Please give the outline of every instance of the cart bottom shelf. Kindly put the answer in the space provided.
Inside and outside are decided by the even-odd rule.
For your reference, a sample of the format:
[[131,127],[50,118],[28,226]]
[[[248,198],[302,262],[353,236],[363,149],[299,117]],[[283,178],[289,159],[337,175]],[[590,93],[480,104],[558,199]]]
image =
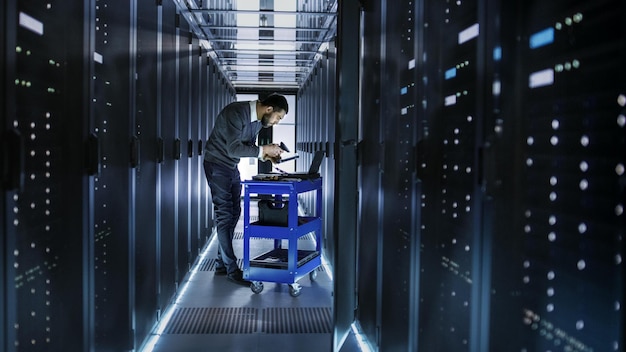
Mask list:
[[[277,248],[256,257],[250,261],[250,267],[254,267],[278,269],[288,269],[288,249]],[[319,251],[315,250],[298,250],[297,253],[298,260],[297,261],[297,267],[300,267],[319,256]]]

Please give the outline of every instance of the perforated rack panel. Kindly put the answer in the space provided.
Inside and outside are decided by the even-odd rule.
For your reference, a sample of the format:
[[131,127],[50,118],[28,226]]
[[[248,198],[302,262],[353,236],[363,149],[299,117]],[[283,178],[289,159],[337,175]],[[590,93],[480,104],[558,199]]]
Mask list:
[[623,213],[624,197],[624,111],[625,101],[623,1],[561,1],[546,3],[537,1],[523,4],[523,39],[520,50],[522,56],[520,90],[524,102],[521,107],[522,157],[523,172],[519,178],[524,190],[517,216],[523,217],[522,228],[516,230],[524,239],[522,290],[523,310],[518,314],[525,327],[525,335],[521,347],[530,350],[543,350],[556,347],[574,351],[623,351],[624,315]]
[[83,142],[85,122],[82,118],[87,106],[88,90],[83,74],[86,67],[77,59],[86,54],[82,46],[71,47],[64,44],[80,40],[85,30],[79,23],[65,23],[64,16],[82,13],[83,3],[50,5],[45,3],[21,2],[2,3],[2,52],[3,57],[2,120],[0,151],[2,162],[1,171],[2,207],[2,280],[2,346],[2,350],[78,350],[89,340],[88,336],[83,335],[72,338],[71,330],[80,330],[86,322],[85,317],[90,307],[84,298],[91,294],[84,276],[92,267],[84,255],[88,234],[83,232],[89,220],[83,216],[82,210],[87,201],[86,180],[83,176]]

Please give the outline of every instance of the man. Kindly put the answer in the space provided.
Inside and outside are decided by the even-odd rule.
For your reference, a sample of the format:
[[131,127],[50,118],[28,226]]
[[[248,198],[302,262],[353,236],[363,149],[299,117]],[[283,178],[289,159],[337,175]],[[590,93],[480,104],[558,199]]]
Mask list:
[[282,150],[277,144],[272,144],[261,146],[256,145],[257,136],[261,128],[269,128],[280,122],[288,112],[288,103],[283,95],[273,94],[261,101],[234,102],[224,107],[217,117],[211,134],[204,150],[204,170],[212,195],[217,227],[217,233],[219,244],[217,256],[215,275],[227,275],[228,279],[236,283],[249,286],[250,282],[243,279],[243,273],[238,266],[232,243],[233,234],[241,213],[240,195],[241,191],[241,183],[238,165],[241,157],[256,157],[263,161],[268,160],[275,162],[279,161]]

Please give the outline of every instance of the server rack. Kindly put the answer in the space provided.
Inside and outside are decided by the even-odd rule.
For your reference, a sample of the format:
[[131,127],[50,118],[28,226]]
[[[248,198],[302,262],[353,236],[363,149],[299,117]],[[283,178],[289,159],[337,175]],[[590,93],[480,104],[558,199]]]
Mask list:
[[564,347],[585,350],[624,349],[624,315],[622,306],[624,297],[623,237],[624,227],[622,208],[624,203],[623,173],[624,157],[624,104],[624,27],[620,18],[626,11],[624,1],[603,1],[591,3],[582,1],[560,1],[548,4],[537,2],[524,3],[521,7],[523,19],[521,27],[519,91],[523,100],[520,110],[519,138],[522,155],[520,185],[524,192],[519,200],[520,237],[523,233],[522,294],[524,348],[543,348],[552,344],[551,338],[542,337],[542,332],[561,338]]
[[[386,157],[376,157],[376,122],[366,116],[361,117],[366,139],[362,145],[361,179],[378,193],[378,202],[392,209],[405,198],[417,200],[408,206],[416,225],[404,238],[393,235],[405,222],[398,212],[385,212],[376,234],[376,217],[364,216],[359,231],[360,243],[378,243],[382,251],[360,246],[357,320],[372,343],[383,350],[528,350],[558,348],[586,350],[623,349],[623,253],[623,189],[620,182],[623,165],[623,82],[624,69],[614,65],[624,56],[624,25],[615,19],[626,10],[622,1],[591,3],[582,1],[549,3],[488,1],[408,2],[391,6],[387,1],[363,2],[371,35],[365,37],[364,70],[373,86],[363,90],[362,111],[383,111],[381,127],[394,131],[378,145]],[[402,296],[384,284],[386,278],[404,281],[413,292]],[[404,123],[398,108],[415,102],[414,120]],[[370,196],[361,198],[362,214],[374,214],[376,201]],[[395,189],[414,170],[417,188]],[[399,180],[376,187],[376,164],[381,163],[382,177]],[[412,149],[402,147],[403,127],[413,131]],[[397,163],[407,156],[416,163],[406,173]],[[415,53],[415,71],[409,73],[404,62],[411,57]],[[364,278],[377,273],[383,277],[376,284]],[[411,263],[396,272],[394,262]],[[408,30],[415,34],[415,43],[408,44]],[[381,222],[398,223],[398,228],[381,226]],[[373,28],[381,22],[380,36]],[[415,88],[406,85],[414,76]],[[600,280],[599,270],[607,274]]]
[[[52,350],[67,349],[81,350],[92,343],[93,278],[91,217],[85,206],[90,200],[89,181],[83,162],[86,156],[87,122],[82,118],[88,115],[90,84],[85,73],[90,71],[88,62],[81,59],[90,53],[82,44],[89,39],[90,29],[82,23],[64,23],[64,16],[82,16],[88,7],[87,3],[60,4],[54,8],[39,4],[10,1],[1,5],[2,46],[0,50],[3,64],[1,97],[2,115],[1,169],[2,209],[2,293],[2,326],[1,341],[3,350],[30,349]],[[82,45],[72,46],[66,43],[77,43]]]
[[[381,257],[383,235],[382,226],[382,207],[384,195],[380,192],[385,158],[381,157],[385,152],[385,118],[373,119],[363,118],[359,133],[359,188],[357,254],[358,277],[357,275],[358,309],[355,316],[361,331],[375,346],[378,342],[380,330],[381,303],[382,262],[377,259]],[[364,4],[362,23],[369,23],[362,28],[363,38],[361,69],[361,81],[368,81],[368,89],[363,90],[361,98],[361,109],[375,116],[384,116],[385,114],[381,98],[385,84],[381,76],[384,65],[379,58],[381,51],[385,44],[380,35],[385,27],[386,16],[382,16],[384,4],[378,0]],[[375,260],[368,260],[364,258],[378,258]]]
[[134,127],[133,132],[139,143],[138,163],[135,176],[135,210],[137,214],[135,224],[135,284],[134,293],[136,321],[134,328],[135,340],[132,346],[140,346],[144,337],[148,335],[158,317],[158,285],[156,272],[157,266],[160,206],[157,201],[158,157],[158,149],[157,145],[159,120],[158,111],[159,91],[159,76],[161,71],[160,30],[159,6],[151,2],[137,2],[137,30],[136,37],[137,54],[136,59]]
[[[189,32],[178,19],[174,2],[131,2],[121,7],[106,1],[82,1],[69,4],[39,4],[8,1],[1,6],[3,71],[2,106],[2,217],[3,231],[2,254],[3,281],[2,292],[2,350],[126,350],[138,348],[181,283],[212,224],[205,200],[208,196],[200,168],[200,142],[206,138],[216,106],[200,96],[210,91],[221,102],[232,98],[232,88],[219,71],[208,69],[208,56],[196,45],[191,49]],[[180,101],[191,102],[192,96],[198,97],[194,115]],[[201,79],[190,85],[192,60]],[[193,141],[193,155],[188,158],[187,140]],[[172,89],[166,92],[161,87],[166,85]]]
[[178,203],[177,178],[179,173],[177,157],[175,153],[175,142],[178,130],[177,104],[179,99],[177,89],[171,90],[165,87],[176,87],[178,78],[177,61],[177,42],[179,38],[176,24],[177,18],[175,6],[172,2],[164,1],[160,10],[161,21],[161,72],[160,76],[161,88],[158,94],[160,103],[159,107],[160,115],[157,137],[157,157],[159,176],[157,195],[160,209],[160,224],[157,225],[160,231],[157,254],[159,258],[158,276],[158,316],[166,308],[177,289],[177,284],[181,282],[184,271],[180,274],[178,266],[178,254],[176,250],[178,243]]

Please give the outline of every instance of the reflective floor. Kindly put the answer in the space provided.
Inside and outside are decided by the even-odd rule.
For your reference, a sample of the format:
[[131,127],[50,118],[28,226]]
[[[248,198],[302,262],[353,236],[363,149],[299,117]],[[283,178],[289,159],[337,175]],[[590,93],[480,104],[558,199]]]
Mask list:
[[[317,268],[313,280],[310,275],[298,281],[301,287],[299,296],[293,297],[287,284],[264,282],[262,292],[256,294],[248,287],[231,282],[224,276],[215,276],[214,271],[217,242],[211,241],[194,267],[176,302],[165,312],[161,323],[155,330],[149,342],[144,346],[143,351],[171,352],[218,351],[288,351],[309,352],[332,351],[332,291],[333,287],[329,268],[324,265]],[[255,254],[262,254],[274,248],[273,240],[254,238],[250,240],[251,258],[255,258]],[[239,260],[239,266],[243,269],[243,220],[240,220],[235,232],[234,247]],[[315,249],[315,238],[312,234],[301,237],[298,241],[298,249]],[[347,342],[342,351],[358,351]],[[256,206],[251,212],[251,222],[258,216]],[[284,240],[283,249],[287,246]]]

